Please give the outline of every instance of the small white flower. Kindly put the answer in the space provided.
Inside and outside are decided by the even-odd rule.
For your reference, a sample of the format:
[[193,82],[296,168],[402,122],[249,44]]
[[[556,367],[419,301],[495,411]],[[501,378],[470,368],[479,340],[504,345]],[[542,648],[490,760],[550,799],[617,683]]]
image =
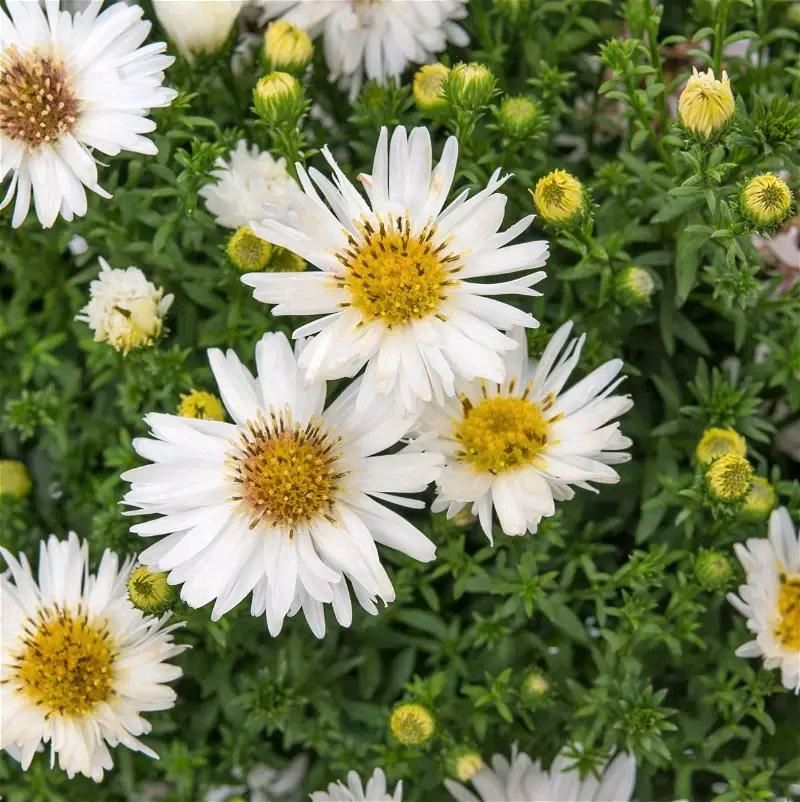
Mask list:
[[233,229],[249,225],[250,221],[263,217],[265,205],[285,206],[292,191],[296,190],[296,184],[287,171],[285,159],[274,159],[270,153],[260,151],[255,145],[249,148],[245,140],[239,140],[228,161],[221,158],[217,160],[217,168],[211,174],[217,180],[202,187],[198,193],[205,199],[207,208],[219,225]]
[[161,332],[164,318],[173,301],[174,295],[163,295],[163,290],[148,281],[140,269],[132,266],[125,269],[112,269],[105,259],[100,257],[101,271],[98,278],[90,283],[90,302],[76,315],[76,320],[86,322],[93,331],[96,342],[106,342],[126,355],[130,350],[151,345]]
[[1,209],[17,196],[11,225],[18,227],[25,221],[32,195],[37,216],[44,229],[52,226],[59,214],[68,221],[87,212],[86,188],[106,198],[111,197],[99,186],[94,150],[113,157],[123,150],[152,155],[158,150],[144,134],[154,131],[155,123],[146,116],[151,108],[168,106],[177,92],[162,86],[165,70],[175,59],[163,54],[165,43],[143,45],[152,25],[142,19],[142,7],[116,3],[99,14],[100,1],[73,15],[59,9],[58,2],[47,3],[46,17],[38,3],[8,0],[9,17],[0,10],[0,182],[12,175]]
[[593,491],[592,482],[615,483],[620,477],[610,465],[627,461],[631,456],[623,451],[631,445],[630,439],[621,434],[617,418],[633,406],[628,396],[611,395],[621,381],[622,359],[607,361],[567,391],[561,392],[578,362],[585,336],[568,341],[572,326],[571,321],[558,328],[538,361],[528,359],[524,330],[518,329],[510,333],[520,347],[506,356],[505,380],[501,384],[478,381],[459,384],[457,399],[450,399],[442,406],[427,405],[417,425],[421,446],[445,454],[446,465],[437,482],[437,497],[433,506],[434,511],[446,510],[451,518],[469,504],[488,538],[492,540],[492,508],[496,511],[503,532],[511,536],[535,532],[542,518],[554,515],[555,502],[573,498],[573,486]]
[[365,78],[384,84],[398,80],[409,63],[423,64],[435,60],[435,55],[443,51],[449,42],[461,47],[468,45],[469,40],[463,28],[454,21],[466,17],[466,0],[403,0],[353,0],[347,3],[336,0],[320,0],[316,2],[259,0],[267,18],[281,14],[281,18],[303,28],[313,37],[323,36],[325,56],[331,79],[350,89],[351,98],[357,95]]
[[763,657],[766,670],[781,669],[783,687],[800,694],[800,542],[786,508],[782,507],[773,511],[770,517],[768,539],[748,539],[745,545],[736,544],[734,550],[746,573],[746,583],[739,587],[738,594],[729,593],[727,599],[747,620],[747,627],[756,637],[736,650],[736,656],[748,658]]
[[99,782],[113,763],[108,746],[122,745],[157,759],[157,755],[137,738],[150,731],[150,725],[139,713],[172,708],[177,695],[165,684],[181,676],[181,669],[166,662],[185,648],[174,644],[171,633],[179,624],[165,626],[167,618],[156,619],[135,609],[126,596],[126,580],[133,562],[127,559],[120,568],[117,554],[105,550],[97,574],[89,574],[88,545],[73,533],[63,542],[52,536],[40,545],[38,584],[24,555],[17,561],[5,548],[0,551],[11,572],[0,575],[0,597],[3,611],[0,674],[0,708],[2,712],[0,748],[7,750],[27,770],[40,743],[50,743],[52,759],[71,777],[79,773]]
[[549,770],[544,770],[539,761],[534,762],[527,754],[518,752],[515,745],[511,753],[511,761],[500,755],[494,755],[490,766],[478,772],[471,781],[476,793],[472,793],[464,786],[452,780],[445,780],[446,787],[458,802],[553,802],[557,800],[568,800],[572,802],[629,802],[635,786],[636,765],[632,757],[625,754],[618,755],[598,771],[584,776],[574,766],[575,761],[563,752],[554,761]]
[[315,335],[299,360],[308,381],[352,376],[367,364],[358,400],[359,410],[377,396],[393,396],[406,411],[434,399],[439,403],[455,392],[455,377],[503,382],[506,373],[502,354],[518,347],[517,341],[501,332],[516,326],[536,327],[539,323],[529,313],[493,298],[501,294],[540,295],[531,287],[544,277],[542,270],[499,282],[480,282],[481,277],[498,277],[543,266],[548,254],[547,242],[537,241],[508,245],[532,223],[532,214],[501,232],[507,198],[497,191],[509,176],[492,175],[487,187],[469,199],[466,190],[445,207],[455,173],[458,147],[454,136],[446,142],[440,162],[432,170],[432,147],[428,129],[396,127],[390,142],[386,127],[380,132],[371,175],[359,175],[369,202],[349,182],[326,147],[322,152],[335,174],[333,182],[316,170],[297,169],[304,192],[294,187],[288,209],[268,205],[263,223],[251,222],[251,229],[263,239],[297,253],[319,269],[302,273],[248,273],[241,280],[253,287],[256,300],[275,305],[273,315],[324,315],[295,331],[294,337]]
[[284,334],[266,334],[256,346],[258,374],[255,378],[232,351],[209,350],[209,360],[232,423],[152,413],[145,417],[155,439],[134,439],[133,446],[139,455],[154,462],[127,472],[122,477],[133,485],[123,501],[143,513],[164,516],[134,526],[131,530],[145,537],[168,535],[140,554],[141,562],[169,573],[169,584],[182,584],[181,597],[194,608],[216,599],[211,618],[217,620],[252,592],[252,615],[265,614],[270,633],[278,635],[286,618],[302,609],[314,634],[325,635],[324,604],[330,603],[341,626],[350,626],[352,615],[348,581],[363,609],[376,615],[375,599],[394,600],[393,586],[380,561],[376,541],[425,562],[434,559],[435,546],[414,526],[376,500],[417,508],[423,504],[396,494],[421,492],[436,478],[443,462],[439,455],[404,451],[380,456],[406,434],[415,418],[394,414],[386,400],[355,414],[358,381],[346,388],[325,410],[325,382],[306,383]]
[[153,0],[153,6],[158,20],[183,57],[192,64],[196,55],[216,52],[225,42],[229,35],[245,0]]
[[398,782],[393,792],[389,792],[385,775],[382,769],[375,769],[372,775],[367,781],[365,786],[358,774],[354,771],[349,772],[346,779],[346,784],[339,782],[329,784],[327,791],[319,791],[311,794],[311,802],[402,802],[402,782]]

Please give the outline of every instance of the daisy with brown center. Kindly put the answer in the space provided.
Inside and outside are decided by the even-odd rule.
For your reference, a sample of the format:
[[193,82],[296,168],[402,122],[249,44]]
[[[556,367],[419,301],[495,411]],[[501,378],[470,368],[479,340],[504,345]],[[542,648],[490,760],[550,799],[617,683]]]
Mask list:
[[59,214],[68,221],[87,212],[86,188],[105,197],[111,197],[99,186],[94,150],[112,157],[124,150],[151,155],[158,151],[152,141],[142,135],[153,131],[156,125],[146,116],[151,108],[167,106],[177,93],[162,86],[165,70],[174,59],[164,54],[165,43],[142,45],[152,25],[142,19],[143,11],[138,5],[114,4],[100,14],[101,2],[94,2],[75,15],[59,10],[59,2],[47,2],[45,14],[38,2],[8,1],[9,16],[0,8],[0,181],[12,175],[1,209],[17,196],[11,225],[20,226],[28,213],[32,196],[37,216],[44,229],[52,226]]
[[787,511],[784,507],[773,511],[770,517],[768,539],[749,539],[744,545],[736,543],[735,552],[746,573],[746,583],[739,588],[738,595],[730,593],[727,600],[747,619],[747,627],[756,637],[736,650],[737,656],[749,658],[763,658],[765,669],[781,669],[783,687],[800,694],[800,541]]
[[41,543],[38,584],[23,554],[18,561],[5,548],[0,551],[11,572],[0,576],[0,596],[3,610],[0,673],[0,746],[27,769],[41,742],[50,743],[52,758],[71,777],[79,773],[99,782],[113,763],[108,747],[121,744],[155,758],[156,754],[137,739],[151,728],[140,712],[172,708],[176,694],[164,684],[181,676],[182,670],[166,662],[185,648],[174,644],[171,633],[177,626],[137,611],[127,597],[126,582],[133,562],[129,559],[120,568],[116,554],[105,551],[96,574],[89,574],[88,545],[72,533],[65,542],[52,537]]
[[434,511],[447,510],[448,517],[453,517],[469,504],[488,538],[492,540],[492,508],[496,511],[503,532],[514,536],[536,531],[542,517],[554,515],[556,501],[573,498],[573,486],[593,490],[592,483],[615,483],[620,477],[610,465],[627,461],[631,441],[621,434],[617,418],[633,406],[629,397],[612,394],[621,381],[622,360],[616,359],[605,363],[565,392],[561,392],[579,359],[584,337],[567,341],[573,324],[567,323],[555,333],[538,362],[528,359],[523,329],[511,332],[520,346],[506,357],[506,380],[500,384],[478,381],[460,384],[458,397],[439,407],[428,405],[417,424],[420,445],[445,455],[446,465],[438,481]]
[[545,276],[543,272],[527,272],[511,280],[481,282],[544,265],[549,250],[546,242],[509,244],[533,221],[531,216],[500,232],[507,198],[497,191],[506,179],[494,172],[487,187],[470,199],[465,190],[448,207],[444,207],[456,170],[457,142],[452,137],[446,142],[440,162],[432,169],[432,146],[428,130],[396,128],[390,142],[386,128],[380,134],[371,175],[360,175],[369,203],[346,178],[327,149],[322,150],[335,174],[333,182],[314,169],[297,168],[303,190],[290,195],[288,208],[266,207],[266,220],[250,224],[254,232],[266,240],[293,251],[319,269],[302,273],[253,273],[243,276],[257,300],[274,305],[274,315],[324,315],[295,331],[295,337],[315,335],[298,360],[309,381],[353,376],[366,364],[357,404],[360,410],[378,396],[393,396],[405,410],[414,410],[419,402],[442,401],[455,392],[455,378],[505,380],[504,353],[519,347],[505,332],[514,326],[538,326],[531,314],[494,298],[502,294],[539,295],[532,287]]
[[231,352],[209,351],[209,360],[231,423],[153,413],[145,417],[154,437],[134,440],[135,451],[153,463],[122,474],[133,485],[123,501],[140,513],[161,515],[132,529],[144,537],[167,535],[141,553],[140,561],[156,570],[169,572],[169,584],[182,584],[181,598],[195,608],[215,600],[211,618],[216,620],[252,593],[252,615],[265,615],[270,633],[279,634],[286,616],[303,611],[313,632],[321,638],[325,631],[324,604],[330,604],[340,625],[349,626],[352,616],[349,584],[364,610],[377,614],[376,599],[391,602],[395,590],[380,560],[376,543],[387,545],[425,562],[434,559],[434,546],[420,531],[379,501],[415,507],[423,504],[396,494],[421,491],[438,475],[443,461],[438,454],[403,451],[381,456],[407,433],[415,418],[393,413],[389,400],[380,401],[355,414],[359,382],[351,384],[325,409],[325,382],[306,383],[287,339],[281,334],[266,334],[256,347],[257,378]]

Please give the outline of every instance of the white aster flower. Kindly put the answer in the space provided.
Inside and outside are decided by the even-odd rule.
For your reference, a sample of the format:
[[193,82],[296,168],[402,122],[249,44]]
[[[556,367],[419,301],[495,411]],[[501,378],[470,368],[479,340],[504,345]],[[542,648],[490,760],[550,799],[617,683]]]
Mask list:
[[394,414],[385,401],[356,414],[354,407],[359,383],[350,384],[326,410],[324,381],[305,383],[287,338],[281,334],[266,334],[256,346],[256,379],[231,351],[209,350],[209,359],[224,403],[234,424],[154,413],[145,417],[155,439],[134,439],[134,450],[153,463],[122,474],[133,486],[123,501],[144,513],[164,516],[132,527],[141,536],[168,535],[140,555],[141,562],[169,573],[169,584],[183,583],[181,597],[194,608],[216,599],[211,618],[217,620],[252,592],[252,615],[265,614],[270,633],[279,634],[285,617],[302,609],[313,632],[321,638],[325,631],[324,604],[331,603],[339,624],[349,626],[352,616],[348,581],[362,607],[376,615],[376,597],[388,602],[395,598],[392,584],[380,561],[376,542],[395,548],[418,560],[431,561],[435,547],[419,530],[375,499],[411,506],[423,505],[395,494],[421,492],[442,468],[440,455],[403,452],[376,456],[397,443],[413,423],[413,417]]
[[765,669],[781,669],[783,687],[800,694],[800,543],[786,507],[772,511],[769,521],[769,539],[748,539],[745,545],[735,544],[735,552],[746,573],[746,584],[739,587],[738,595],[729,593],[727,599],[747,620],[747,629],[756,635],[754,639],[736,649],[736,656],[748,658],[763,657]]
[[153,7],[159,22],[184,58],[192,64],[196,55],[213,53],[220,49],[228,37],[245,0],[153,0]]
[[592,482],[615,483],[620,477],[610,465],[627,461],[631,456],[623,451],[631,445],[630,439],[622,435],[616,419],[634,405],[628,396],[611,395],[625,377],[618,377],[624,363],[619,359],[608,361],[565,392],[561,392],[579,360],[585,336],[567,341],[573,325],[569,322],[558,328],[538,361],[528,359],[524,330],[518,329],[511,333],[520,347],[506,356],[506,377],[502,383],[466,382],[457,385],[458,396],[439,407],[428,404],[416,426],[422,446],[445,455],[446,465],[437,482],[437,496],[432,510],[445,510],[451,518],[468,505],[491,541],[493,506],[504,534],[515,535],[535,532],[541,519],[555,514],[555,502],[573,498],[573,486],[593,491]]
[[514,745],[509,762],[504,756],[496,755],[492,758],[491,768],[487,767],[478,772],[470,781],[477,793],[473,793],[464,786],[452,780],[445,780],[446,787],[458,802],[554,802],[559,799],[571,802],[629,802],[635,786],[636,765],[633,758],[625,754],[618,755],[598,771],[583,776],[574,765],[575,761],[564,752],[556,757],[549,770],[544,770],[539,761],[534,762],[527,754],[518,752]]
[[[468,200],[466,190],[443,210],[455,173],[458,146],[455,137],[449,137],[438,165],[431,170],[431,138],[426,128],[415,128],[408,137],[404,127],[397,127],[389,143],[385,127],[380,134],[371,175],[359,175],[370,203],[356,191],[325,147],[322,151],[334,172],[334,183],[313,168],[308,174],[298,165],[299,178],[305,192],[294,189],[289,210],[268,206],[264,222],[250,224],[256,235],[298,254],[320,269],[303,273],[252,273],[242,276],[260,302],[276,304],[273,315],[325,315],[295,331],[294,337],[316,334],[299,360],[308,380],[352,376],[367,363],[358,400],[359,410],[377,396],[393,396],[406,409],[455,393],[455,378],[505,380],[503,353],[518,347],[517,341],[499,331],[518,326],[536,327],[538,323],[530,314],[491,297],[503,294],[540,295],[531,287],[546,275],[541,271],[500,282],[481,283],[472,279],[501,276],[544,265],[548,252],[547,242],[539,241],[507,245],[530,225],[533,214],[500,233],[507,198],[496,190],[508,179],[494,172],[487,187]],[[328,208],[310,181],[309,174],[329,204]]]
[[163,290],[147,280],[144,274],[139,268],[131,266],[125,269],[112,269],[105,259],[100,256],[101,271],[98,278],[90,283],[90,302],[76,315],[76,320],[86,322],[94,333],[94,341],[107,342],[117,350],[125,354],[134,349],[151,345],[163,329],[163,319],[175,298],[171,294],[164,296]]
[[216,161],[217,168],[210,173],[217,180],[202,187],[198,193],[205,199],[207,208],[219,225],[234,229],[249,225],[251,220],[262,218],[265,206],[269,204],[279,206],[286,205],[291,192],[296,189],[296,184],[287,171],[285,159],[274,159],[270,153],[260,151],[255,145],[249,148],[245,140],[239,140],[228,161],[221,158]]
[[12,175],[1,209],[17,196],[11,225],[18,227],[26,219],[32,194],[36,213],[43,228],[51,227],[59,214],[68,221],[87,212],[86,187],[105,198],[111,197],[99,185],[94,150],[113,157],[123,150],[152,155],[158,152],[153,142],[142,134],[152,132],[156,126],[147,116],[151,108],[168,106],[177,92],[162,86],[164,71],[175,59],[163,54],[165,43],[154,43],[141,47],[152,25],[142,19],[142,7],[116,3],[99,14],[100,0],[75,15],[59,10],[58,2],[47,2],[46,16],[38,3],[8,0],[9,16],[0,8],[0,181]]
[[126,596],[126,582],[133,560],[126,560],[120,568],[117,555],[106,549],[96,574],[89,574],[88,545],[73,533],[63,542],[52,536],[40,545],[38,584],[24,555],[17,561],[5,548],[0,551],[11,572],[0,575],[0,598],[2,602],[2,646],[0,652],[0,746],[27,769],[41,742],[51,744],[51,757],[71,777],[79,773],[99,782],[113,763],[109,749],[119,744],[157,759],[157,755],[137,738],[150,731],[150,725],[139,713],[172,708],[177,695],[165,684],[181,676],[181,669],[166,662],[185,648],[174,644],[171,633],[179,624],[165,626],[166,618],[157,619],[134,608]]
[[397,81],[409,63],[422,64],[430,62],[451,43],[463,48],[469,44],[469,37],[456,21],[466,16],[466,0],[402,0],[352,0],[346,3],[339,0],[292,0],[259,0],[267,18],[281,14],[281,18],[305,30],[313,37],[322,35],[326,61],[331,79],[350,91],[351,99],[357,95],[365,78],[385,85],[391,81]]
[[402,802],[402,782],[398,782],[393,793],[389,792],[385,775],[382,769],[375,769],[372,775],[367,781],[365,786],[356,771],[350,771],[347,776],[347,784],[339,782],[329,784],[327,791],[319,791],[311,794],[311,802]]

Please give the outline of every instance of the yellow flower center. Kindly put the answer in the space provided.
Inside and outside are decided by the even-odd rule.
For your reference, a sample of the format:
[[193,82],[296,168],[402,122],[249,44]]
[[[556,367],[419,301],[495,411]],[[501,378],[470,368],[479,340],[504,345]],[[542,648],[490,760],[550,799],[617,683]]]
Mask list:
[[782,575],[778,601],[778,606],[781,619],[775,631],[776,638],[788,649],[800,651],[800,575],[789,577]]
[[437,247],[432,244],[435,232],[434,227],[426,227],[417,235],[411,235],[409,219],[399,217],[389,222],[378,221],[377,228],[367,220],[360,224],[361,241],[352,236],[348,238],[348,248],[337,255],[346,268],[340,284],[349,294],[351,301],[347,304],[358,310],[367,321],[379,320],[388,327],[399,326],[434,315],[446,297],[447,288],[455,283],[450,275],[457,270],[458,257],[447,253],[445,242]]
[[319,421],[312,421],[301,427],[292,421],[290,413],[270,412],[269,417],[262,415],[246,424],[236,453],[231,460],[232,479],[240,487],[240,495],[234,496],[251,519],[250,529],[263,521],[272,526],[285,527],[291,531],[299,524],[306,523],[321,516],[331,519],[337,490],[344,472],[340,471],[338,449],[339,440],[324,429]]
[[28,148],[34,148],[42,144],[56,140],[73,129],[78,113],[78,102],[70,86],[63,66],[55,60],[31,54],[22,57],[12,45],[2,57],[0,64],[0,130],[11,139],[22,140]]
[[749,492],[752,482],[753,468],[746,459],[734,453],[730,453],[720,457],[711,463],[706,473],[706,478],[711,491],[717,498],[728,501],[735,501],[741,499]]
[[24,648],[16,658],[11,673],[12,681],[38,706],[49,715],[76,717],[85,715],[98,704],[107,700],[113,695],[114,666],[116,654],[104,622],[89,621],[85,613],[54,608],[41,611],[38,621],[32,624],[24,641]]
[[268,265],[273,252],[273,246],[260,238],[247,226],[242,226],[236,230],[229,240],[226,247],[226,254],[237,269],[242,272],[261,271]]
[[189,394],[181,394],[181,400],[177,410],[178,414],[184,417],[209,420],[223,421],[225,417],[225,411],[220,401],[214,394],[204,391],[192,390]]
[[549,423],[544,414],[554,401],[550,398],[541,408],[523,397],[497,396],[483,400],[474,408],[467,398],[462,399],[463,418],[455,428],[454,437],[461,445],[460,456],[479,470],[497,474],[534,462],[537,456],[547,444]]
[[548,222],[562,222],[571,218],[583,207],[583,194],[582,185],[575,177],[563,170],[555,170],[538,181],[533,193],[534,202],[540,214]]
[[722,128],[733,115],[735,108],[735,104],[727,74],[723,71],[722,80],[715,79],[713,70],[699,74],[695,69],[679,99],[678,111],[684,126],[691,131],[707,137]]
[[415,745],[424,744],[431,736],[435,728],[435,722],[433,716],[427,708],[419,704],[413,703],[406,703],[397,706],[392,713],[390,721],[390,728],[392,733],[401,743]]

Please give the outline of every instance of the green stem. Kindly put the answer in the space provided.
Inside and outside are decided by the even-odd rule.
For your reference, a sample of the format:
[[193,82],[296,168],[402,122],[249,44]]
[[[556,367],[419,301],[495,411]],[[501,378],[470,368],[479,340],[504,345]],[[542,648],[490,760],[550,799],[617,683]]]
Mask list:
[[716,12],[717,14],[716,27],[714,38],[713,63],[715,74],[718,79],[721,75],[722,67],[722,58],[724,42],[727,30],[727,20],[730,0],[720,0]]

